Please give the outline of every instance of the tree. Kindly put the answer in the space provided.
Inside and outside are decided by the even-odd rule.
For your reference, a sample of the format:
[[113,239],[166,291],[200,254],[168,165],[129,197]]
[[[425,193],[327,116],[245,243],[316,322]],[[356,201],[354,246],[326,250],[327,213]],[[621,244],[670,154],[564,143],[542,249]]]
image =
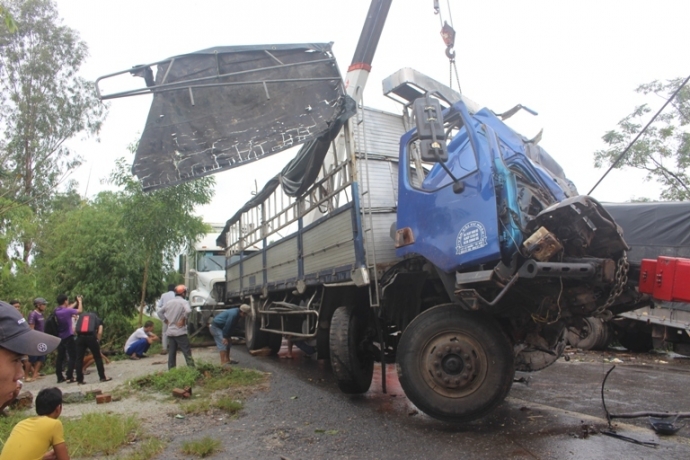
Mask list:
[[143,260],[138,240],[129,240],[123,225],[123,216],[126,199],[122,193],[102,192],[91,202],[75,198],[74,194],[63,194],[56,198],[57,203],[52,203],[53,211],[47,218],[46,223],[36,240],[34,267],[42,292],[48,298],[54,298],[62,292],[73,298],[77,295],[83,295],[86,309],[97,312],[106,324],[106,342],[122,342],[131,333],[129,320],[135,311],[135,300],[139,293],[139,282],[142,272]]
[[[687,127],[690,122],[690,88],[684,86],[668,107],[655,121],[633,146],[616,167],[632,167],[646,171],[646,179],[658,182],[662,187],[661,198],[667,200],[690,200],[690,178],[685,171],[690,163],[690,134]],[[608,131],[602,138],[609,148],[595,152],[595,166],[599,168],[611,165],[640,131],[650,118],[652,109],[646,103],[635,108],[633,112],[620,121],[617,129]],[[655,81],[641,85],[635,91],[646,96],[654,95],[666,100],[678,89],[684,80],[680,78],[663,82]]]
[[[131,167],[123,158],[116,163],[116,169],[111,177],[111,182],[124,188],[126,199],[123,218],[128,238],[140,241],[143,258],[143,274],[141,282],[139,320],[141,324],[143,311],[146,301],[146,293],[152,266],[162,261],[170,261],[184,245],[193,242],[201,235],[210,230],[201,218],[193,215],[194,206],[207,204],[212,200],[214,179],[211,177],[206,177],[183,183],[167,188],[144,193],[140,183],[130,173]],[[130,150],[135,151],[135,145]]]
[[[38,219],[45,212],[47,204],[69,172],[81,164],[81,158],[65,146],[65,141],[80,133],[97,134],[107,110],[97,99],[94,84],[78,76],[78,71],[87,56],[87,45],[79,37],[77,32],[61,24],[55,5],[51,0],[13,0],[5,3],[4,14],[16,21],[17,29],[14,33],[0,26],[0,125],[5,130],[0,145],[0,195],[20,205],[29,205]],[[24,262],[29,260],[35,234],[27,230],[20,236]]]
[[16,24],[12,16],[5,6],[0,3],[0,18],[4,21],[6,29],[10,32],[16,32],[17,28]]

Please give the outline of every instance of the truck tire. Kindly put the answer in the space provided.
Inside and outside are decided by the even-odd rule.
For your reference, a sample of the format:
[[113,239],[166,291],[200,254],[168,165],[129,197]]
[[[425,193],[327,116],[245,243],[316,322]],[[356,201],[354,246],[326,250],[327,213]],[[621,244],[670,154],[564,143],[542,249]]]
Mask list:
[[492,410],[505,399],[512,385],[515,372],[514,358],[511,343],[499,326],[491,317],[465,311],[456,305],[447,304],[434,307],[421,313],[407,326],[400,339],[397,356],[397,370],[401,385],[410,401],[426,414],[446,422],[465,422],[481,417]]
[[258,317],[254,318],[253,314],[248,314],[245,318],[245,337],[248,350],[257,350],[266,347],[268,344],[269,338],[269,334],[260,330],[260,321]]
[[261,325],[258,316],[256,319],[250,314],[245,317],[245,335],[246,345],[249,350],[257,350],[265,347],[269,347],[271,352],[270,355],[275,355],[279,352],[282,345],[282,335],[271,333],[259,330]]
[[569,344],[573,347],[585,350],[592,350],[603,349],[607,347],[610,341],[610,337],[607,325],[597,318],[591,317],[583,318],[579,326],[577,325],[568,327],[568,332],[567,339]]
[[366,321],[360,316],[355,313],[353,308],[343,306],[336,309],[331,320],[329,341],[331,365],[339,387],[341,391],[347,394],[358,394],[365,393],[371,385],[373,376],[374,358],[364,347],[364,331],[366,327]]
[[268,346],[271,351],[271,356],[277,355],[281,348],[283,340],[283,336],[279,334],[270,333],[268,339]]

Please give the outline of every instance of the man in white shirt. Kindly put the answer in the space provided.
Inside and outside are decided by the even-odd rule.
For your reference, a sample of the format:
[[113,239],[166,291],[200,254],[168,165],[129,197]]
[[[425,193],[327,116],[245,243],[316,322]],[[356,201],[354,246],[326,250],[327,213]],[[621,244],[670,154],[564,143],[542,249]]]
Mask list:
[[152,331],[154,326],[153,321],[146,321],[143,327],[136,329],[127,340],[124,347],[125,353],[130,359],[137,360],[143,357],[145,353],[153,342],[159,339]]
[[[164,293],[158,301],[156,305],[156,310],[159,317],[163,321],[165,320],[160,315],[160,309],[164,306],[166,302],[175,298],[175,292],[174,294],[175,284],[168,284],[168,292]],[[162,342],[163,353],[164,355],[168,348],[168,339],[166,334],[167,326],[164,321],[162,329]]]
[[168,369],[176,368],[176,357],[178,348],[182,351],[188,367],[193,367],[195,366],[191,351],[191,347],[187,332],[187,318],[191,312],[191,308],[188,302],[184,298],[187,292],[187,287],[183,285],[179,285],[174,288],[175,298],[167,302],[161,309],[158,314],[167,326],[166,334],[168,338]]

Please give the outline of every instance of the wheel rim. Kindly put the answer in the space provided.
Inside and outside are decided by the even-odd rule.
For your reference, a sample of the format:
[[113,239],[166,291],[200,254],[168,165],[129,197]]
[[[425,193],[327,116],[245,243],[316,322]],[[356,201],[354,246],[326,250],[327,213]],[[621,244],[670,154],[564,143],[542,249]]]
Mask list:
[[420,356],[423,361],[422,365],[425,370],[424,379],[432,390],[439,394],[449,398],[460,398],[465,397],[478,389],[486,378],[487,366],[487,357],[485,352],[478,342],[471,337],[452,331],[448,331],[434,337],[427,342]]

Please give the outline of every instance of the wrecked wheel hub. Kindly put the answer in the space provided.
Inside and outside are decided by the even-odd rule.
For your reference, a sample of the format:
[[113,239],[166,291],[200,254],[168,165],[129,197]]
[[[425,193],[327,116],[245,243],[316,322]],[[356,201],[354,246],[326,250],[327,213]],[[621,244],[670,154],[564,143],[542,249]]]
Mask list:
[[487,369],[485,352],[473,338],[453,332],[448,332],[435,337],[428,342],[421,355],[425,371],[424,375],[427,382],[434,391],[447,397],[454,398],[464,397],[473,392],[482,384]]

